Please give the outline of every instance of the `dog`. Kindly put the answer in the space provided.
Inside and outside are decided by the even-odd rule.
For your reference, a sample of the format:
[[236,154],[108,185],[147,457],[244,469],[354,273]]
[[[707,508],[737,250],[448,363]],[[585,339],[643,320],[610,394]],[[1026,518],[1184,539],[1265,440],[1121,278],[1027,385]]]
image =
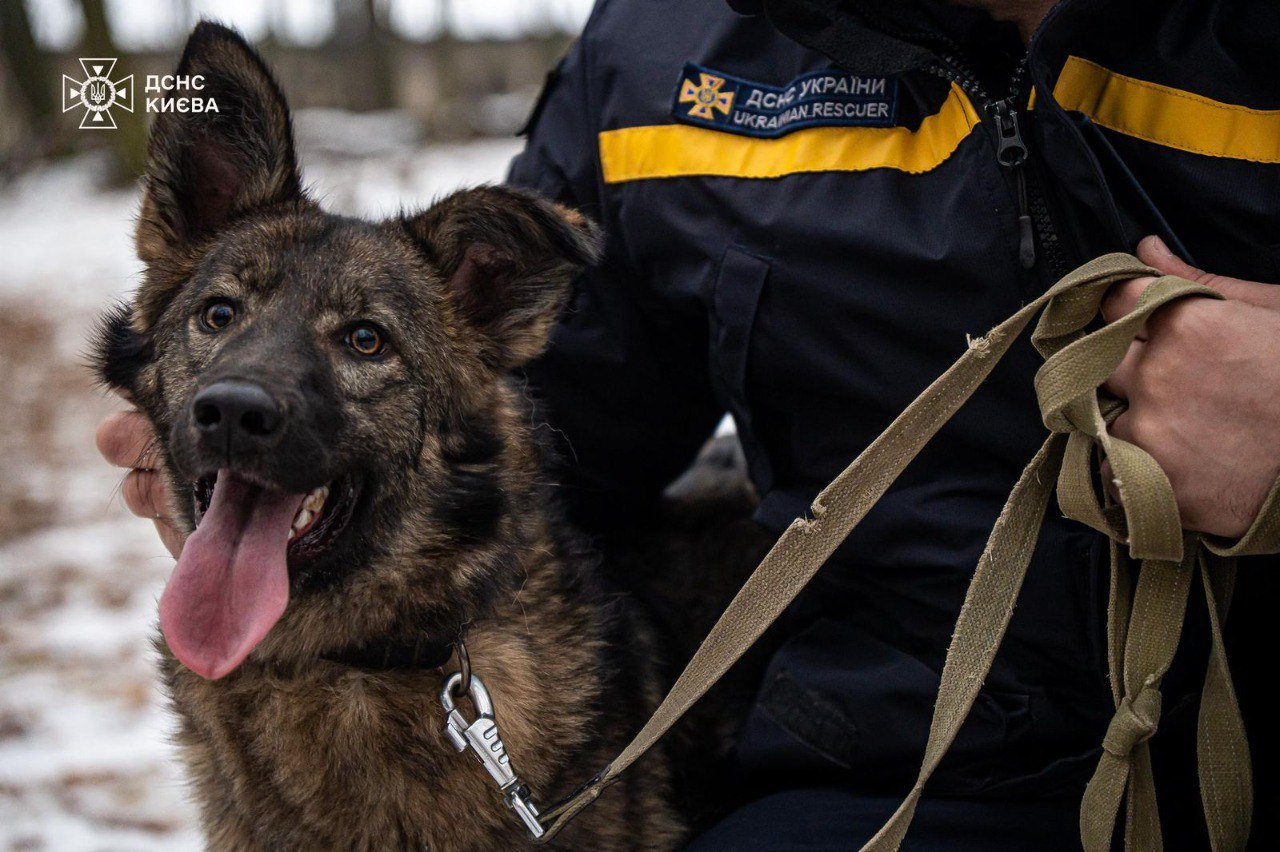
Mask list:
[[[511,768],[540,804],[564,798],[621,749],[662,697],[656,630],[629,599],[607,587],[594,556],[559,516],[531,412],[512,371],[542,352],[575,278],[600,252],[598,229],[579,213],[514,189],[492,186],[460,191],[419,212],[374,222],[326,213],[302,188],[285,97],[261,58],[234,31],[205,21],[191,35],[175,73],[200,77],[218,112],[158,114],[151,133],[135,246],[146,272],[132,302],[108,313],[95,346],[100,379],[132,400],[152,421],[179,517],[191,533],[159,602],[161,676],[179,720],[177,740],[197,800],[207,844],[214,849],[506,849],[530,845],[530,836],[482,764],[451,744],[440,693],[456,671],[464,683],[451,697],[467,722],[474,719],[463,667],[487,689]],[[673,799],[671,758],[656,749],[564,830],[555,843],[581,849],[671,849],[685,837],[685,820]]]

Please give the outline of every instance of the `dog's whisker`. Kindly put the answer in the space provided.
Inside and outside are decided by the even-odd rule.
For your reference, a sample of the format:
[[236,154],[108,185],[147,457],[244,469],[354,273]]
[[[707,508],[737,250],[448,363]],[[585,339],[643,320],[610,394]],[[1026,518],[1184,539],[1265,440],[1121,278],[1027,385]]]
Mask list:
[[156,470],[158,442],[158,438],[152,437],[138,454],[133,463],[132,468],[135,470],[141,470],[152,472]]

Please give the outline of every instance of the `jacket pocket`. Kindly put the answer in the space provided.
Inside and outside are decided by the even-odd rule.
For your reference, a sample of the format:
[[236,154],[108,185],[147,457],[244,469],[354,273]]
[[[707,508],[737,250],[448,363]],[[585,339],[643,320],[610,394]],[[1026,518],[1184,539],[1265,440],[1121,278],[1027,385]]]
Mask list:
[[[821,617],[781,648],[771,662],[739,745],[739,759],[747,769],[802,776],[844,770],[869,788],[888,788],[914,780],[925,745],[939,684],[939,673],[916,657],[847,622]],[[999,774],[997,765],[1030,734],[1031,700],[1025,693],[984,688],[979,694],[943,766],[935,775],[930,788],[943,795],[977,795],[989,787]]]
[[769,277],[771,264],[768,259],[752,254],[737,245],[730,245],[722,256],[711,299],[710,322],[710,361],[713,366],[713,384],[719,400],[734,418],[753,482],[762,493],[769,491],[772,480],[771,466],[753,428],[752,413],[747,394],[747,376],[752,331],[763,292]]

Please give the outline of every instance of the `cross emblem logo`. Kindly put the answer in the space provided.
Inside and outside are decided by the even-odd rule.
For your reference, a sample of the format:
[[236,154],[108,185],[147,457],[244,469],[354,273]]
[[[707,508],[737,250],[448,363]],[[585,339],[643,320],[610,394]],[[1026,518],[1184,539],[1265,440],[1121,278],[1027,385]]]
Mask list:
[[726,115],[730,112],[734,98],[734,93],[720,91],[725,82],[724,78],[701,72],[698,85],[688,78],[683,80],[678,100],[682,103],[692,103],[687,115],[707,120],[714,120],[714,110]]
[[85,79],[79,80],[64,74],[62,78],[62,100],[64,113],[77,108],[85,110],[79,129],[117,129],[111,111],[116,106],[128,112],[133,112],[133,74],[114,81],[110,78],[118,59],[113,58],[79,58]]

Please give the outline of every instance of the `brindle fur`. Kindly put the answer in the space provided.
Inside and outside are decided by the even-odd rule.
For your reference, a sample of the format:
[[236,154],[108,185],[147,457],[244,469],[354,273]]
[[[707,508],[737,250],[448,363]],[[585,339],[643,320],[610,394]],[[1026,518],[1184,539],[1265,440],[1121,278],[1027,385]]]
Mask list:
[[[438,695],[446,669],[375,671],[320,658],[339,649],[464,633],[475,672],[487,683],[514,766],[543,804],[567,794],[617,752],[661,697],[653,632],[626,597],[605,589],[593,558],[559,520],[524,395],[507,372],[540,353],[574,277],[597,254],[597,231],[580,215],[513,189],[489,187],[459,192],[422,213],[374,223],[325,213],[300,187],[286,102],[266,67],[236,33],[202,22],[191,36],[176,73],[202,75],[221,112],[156,116],[136,243],[147,272],[133,302],[106,317],[98,347],[100,376],[128,394],[154,423],[181,524],[193,527],[192,482],[221,464],[194,440],[189,406],[195,392],[221,377],[252,378],[282,400],[289,417],[285,437],[269,454],[231,458],[232,469],[265,484],[302,492],[345,474],[357,474],[365,490],[351,525],[327,553],[290,569],[291,599],[285,615],[245,662],[228,677],[208,682],[179,664],[158,637],[163,679],[180,720],[178,743],[195,790],[208,843],[213,849],[493,849],[523,847],[527,836],[478,762],[448,745]],[[560,846],[585,849],[669,849],[683,838],[666,756],[655,751],[564,831]],[[341,346],[343,328],[365,317],[380,323],[392,341],[391,355],[364,361]],[[196,318],[214,295],[238,303],[237,325],[215,336],[201,329]]]

